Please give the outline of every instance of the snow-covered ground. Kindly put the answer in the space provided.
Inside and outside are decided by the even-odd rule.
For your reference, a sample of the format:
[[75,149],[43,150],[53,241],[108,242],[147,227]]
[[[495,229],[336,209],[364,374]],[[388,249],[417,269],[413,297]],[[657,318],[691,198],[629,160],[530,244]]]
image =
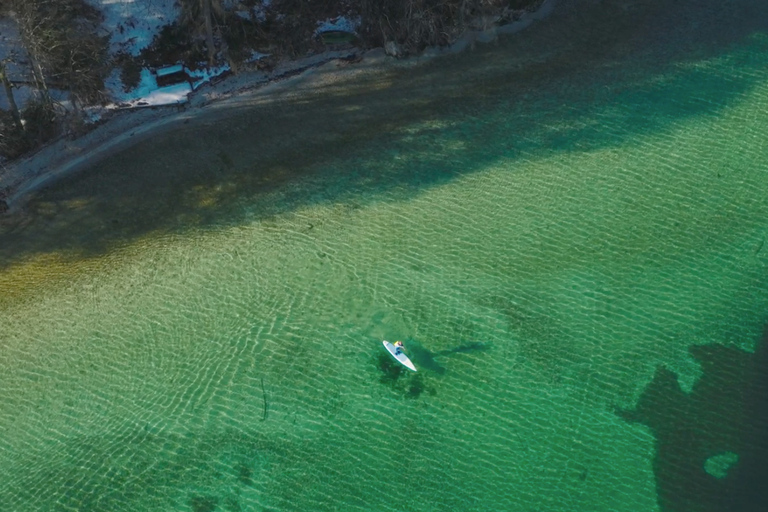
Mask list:
[[[104,16],[103,26],[111,35],[110,52],[113,56],[119,53],[125,53],[135,56],[148,47],[163,27],[176,21],[181,13],[178,0],[85,0],[90,4],[101,11]],[[147,106],[155,106],[186,103],[190,92],[207,82],[229,71],[229,65],[192,71],[186,69],[191,81],[163,87],[159,87],[155,76],[150,70],[143,68],[139,85],[134,89],[126,92],[120,77],[119,69],[114,69],[105,82],[105,88],[112,102],[105,107],[108,109]],[[264,54],[254,54],[250,61],[258,60]],[[261,5],[267,6],[270,1],[264,0]],[[177,64],[173,62],[167,62],[169,66]]]
[[190,70],[180,65],[174,67],[172,71],[184,71],[189,76],[190,81],[163,87],[158,86],[156,74],[145,68],[141,72],[140,83],[136,88],[126,92],[119,77],[120,70],[115,68],[105,82],[105,87],[111,92],[114,102],[106,106],[107,109],[182,104],[188,100],[188,95],[203,84],[212,80],[228,72],[230,68],[226,65],[208,69]]
[[[181,12],[177,0],[84,0],[102,13],[104,17],[102,25],[104,31],[111,34],[110,45],[110,55],[114,56],[121,52],[136,56],[150,45],[153,39],[164,26],[175,22]],[[171,104],[186,101],[186,95],[193,89],[188,83],[166,88],[159,88],[150,71],[146,69],[142,71],[142,80],[138,88],[126,94],[119,78],[119,69],[115,69],[105,82],[106,95],[114,101],[106,108],[116,108],[120,106],[153,105]],[[28,59],[21,43],[16,23],[9,17],[0,18],[0,59],[11,58],[7,66],[8,76],[14,84],[14,100],[19,108],[23,109],[34,93]],[[58,91],[52,91],[55,98],[66,106],[65,93]],[[5,94],[0,94],[0,108],[9,109],[9,103]],[[214,75],[219,74],[216,69]],[[183,85],[187,86],[185,91]]]
[[17,25],[13,19],[6,17],[0,17],[0,60],[10,59],[6,66],[6,70],[12,79],[25,79],[28,73],[27,68],[24,64],[27,60],[27,54],[21,43],[20,37]]
[[110,42],[110,53],[114,55],[121,52],[136,56],[144,49],[150,45],[154,37],[164,25],[168,25],[177,20],[180,14],[180,7],[177,0],[84,0],[90,5],[102,12],[104,19],[101,26],[111,35]]
[[[16,23],[12,18],[0,18],[0,60],[5,61],[5,68],[7,75],[13,86],[13,97],[18,108],[22,109],[35,96],[34,79],[30,70],[27,53],[22,44]],[[49,93],[54,100],[66,104],[67,93],[61,90],[50,88]],[[10,104],[4,90],[0,89],[0,109],[9,110]]]
[[[6,72],[8,77],[12,82],[17,84],[17,88],[14,92],[14,98],[18,106],[26,103],[34,90],[23,82],[31,82],[32,78],[26,65],[27,59],[26,53],[21,43],[16,23],[11,18],[0,18],[0,61],[7,61],[6,66]],[[0,94],[0,108],[7,110],[9,109],[9,103],[4,92]]]
[[[137,56],[150,45],[161,29],[177,20],[180,14],[180,7],[177,0],[84,0],[90,5],[102,12],[104,18],[101,26],[110,34],[110,54],[114,56],[121,53]],[[135,89],[126,92],[120,78],[119,69],[114,69],[105,82],[106,92],[113,102],[107,105],[108,109],[125,107],[166,105],[185,102],[191,86],[185,83],[163,88],[158,87],[155,78],[148,68],[142,70],[140,83]]]
[[119,78],[120,70],[115,68],[105,82],[105,88],[111,92],[114,103],[107,106],[107,108],[116,108],[132,106],[154,106],[171,103],[182,103],[186,101],[187,95],[192,90],[191,85],[185,82],[172,87],[166,87],[164,92],[160,92],[155,76],[149,69],[142,69],[139,86],[126,93]]
[[[110,55],[114,57],[121,52],[135,56],[148,47],[163,27],[177,20],[180,10],[177,0],[84,0],[102,13],[104,17],[102,24],[103,29],[110,34]],[[153,73],[147,69],[142,69],[140,85],[127,93],[120,79],[120,70],[116,67],[105,81],[105,91],[111,102],[105,107],[109,109],[142,106],[153,106],[184,103],[193,89],[229,70],[228,66],[190,72],[191,84],[186,82],[160,88]],[[14,100],[22,110],[34,93],[29,65],[14,21],[10,18],[0,18],[0,59],[16,56],[7,66],[8,74],[14,84]],[[9,105],[5,94],[0,94],[0,108],[8,109]],[[54,95],[66,105],[65,94]],[[100,117],[94,113],[92,119]]]

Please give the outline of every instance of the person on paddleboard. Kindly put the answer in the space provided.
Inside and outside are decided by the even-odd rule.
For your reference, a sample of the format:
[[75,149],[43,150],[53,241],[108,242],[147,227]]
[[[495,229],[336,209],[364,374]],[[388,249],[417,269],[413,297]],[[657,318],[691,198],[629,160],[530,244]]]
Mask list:
[[402,342],[403,341],[396,341],[394,345],[395,349],[395,354],[398,355],[404,352],[404,346]]

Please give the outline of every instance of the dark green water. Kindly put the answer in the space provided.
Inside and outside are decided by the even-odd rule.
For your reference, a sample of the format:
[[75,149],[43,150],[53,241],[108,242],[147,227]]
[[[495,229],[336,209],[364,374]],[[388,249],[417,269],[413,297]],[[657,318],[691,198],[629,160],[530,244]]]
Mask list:
[[[0,235],[0,347],[0,503],[4,510],[77,511],[709,511],[765,510],[768,348],[768,143],[768,4],[746,0],[652,2],[564,3],[549,19],[510,39],[430,63],[393,65],[346,82],[298,82],[299,95],[268,97],[143,143],[39,195],[21,220],[7,221]],[[403,339],[421,370],[416,374],[398,372],[381,348],[380,339]]]

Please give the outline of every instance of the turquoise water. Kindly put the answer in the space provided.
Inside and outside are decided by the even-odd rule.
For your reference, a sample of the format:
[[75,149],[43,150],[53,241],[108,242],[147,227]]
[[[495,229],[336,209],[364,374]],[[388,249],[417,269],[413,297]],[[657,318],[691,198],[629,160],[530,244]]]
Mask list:
[[[361,511],[625,511],[720,510],[729,496],[732,510],[760,510],[750,483],[762,482],[765,414],[759,408],[764,379],[768,238],[768,9],[749,2],[679,2],[673,7],[650,1],[572,10],[567,2],[550,19],[513,38],[425,65],[400,64],[341,83],[330,83],[293,96],[263,99],[262,103],[193,122],[166,136],[144,143],[44,192],[2,230],[0,413],[0,501],[7,510]],[[379,341],[402,339],[421,371],[412,375],[392,366]]]

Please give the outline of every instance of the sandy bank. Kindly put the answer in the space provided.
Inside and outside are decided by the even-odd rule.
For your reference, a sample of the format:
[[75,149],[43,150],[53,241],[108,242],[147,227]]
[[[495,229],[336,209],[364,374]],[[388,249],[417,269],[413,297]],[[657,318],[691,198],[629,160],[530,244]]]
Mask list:
[[209,84],[191,94],[188,103],[182,106],[157,107],[115,112],[87,134],[75,139],[62,138],[27,157],[13,162],[4,168],[0,174],[0,210],[9,215],[19,211],[35,192],[54,183],[63,177],[92,166],[107,157],[143,141],[169,131],[182,124],[203,122],[211,116],[221,116],[241,106],[249,106],[293,95],[308,94],[330,83],[340,83],[365,73],[384,73],[389,69],[418,65],[433,58],[464,51],[478,43],[492,42],[500,36],[518,32],[550,14],[554,8],[556,0],[545,0],[537,11],[524,14],[519,20],[502,26],[494,26],[484,30],[466,32],[448,48],[428,48],[419,56],[398,60],[388,57],[383,48],[364,52],[358,49],[330,51],[293,61],[283,62],[269,73],[253,70],[231,76],[215,84]]

